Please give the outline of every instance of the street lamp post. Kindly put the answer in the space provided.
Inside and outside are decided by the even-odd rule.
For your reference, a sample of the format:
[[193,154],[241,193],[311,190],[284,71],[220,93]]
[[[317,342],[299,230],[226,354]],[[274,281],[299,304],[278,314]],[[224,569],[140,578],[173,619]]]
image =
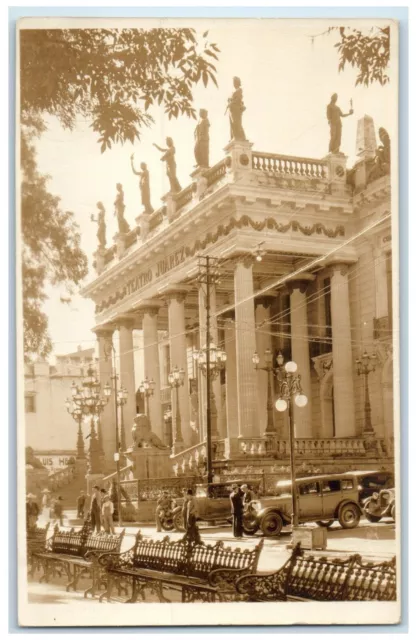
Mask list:
[[202,372],[206,376],[207,384],[207,480],[209,484],[213,481],[212,458],[212,436],[217,437],[217,411],[214,393],[212,385],[222,369],[224,368],[227,357],[225,352],[209,341],[201,350],[194,351],[193,356]]
[[361,358],[356,359],[357,373],[359,376],[363,374],[365,382],[365,422],[363,434],[366,436],[374,436],[375,434],[372,424],[371,413],[371,409],[368,377],[370,373],[375,371],[377,357],[375,353],[369,355],[365,350]]
[[147,416],[149,421],[149,425],[151,425],[149,406],[149,397],[153,396],[156,383],[153,379],[149,380],[147,375],[140,385],[139,388],[140,393],[143,395],[145,404],[145,413]]
[[86,456],[85,457],[85,453],[84,440],[82,430],[83,413],[82,409],[68,399],[67,399],[65,403],[68,412],[78,424],[77,439],[77,453],[76,460],[84,460]]
[[[87,375],[83,380],[80,387],[74,381],[71,387],[73,406],[71,414],[75,412],[78,408],[82,415],[91,416],[90,429],[90,437],[89,460],[90,474],[100,473],[100,446],[95,429],[95,419],[99,420],[100,415],[107,403],[107,398],[103,398],[100,393],[100,383],[95,374],[93,369],[90,365],[87,371]],[[71,404],[68,399],[66,402],[67,411]]]
[[279,383],[279,397],[275,405],[278,411],[283,412],[288,409],[289,423],[290,451],[291,484],[292,502],[292,519],[293,529],[298,526],[299,522],[298,503],[297,499],[296,484],[295,456],[294,449],[294,425],[293,408],[292,404],[293,398],[297,406],[301,408],[306,406],[308,402],[308,398],[302,393],[301,382],[301,376],[297,373],[297,363],[290,361],[284,365],[284,360],[281,352],[276,359],[280,370]]
[[[265,351],[264,356],[265,366],[261,367],[259,366],[260,360],[258,353],[256,351],[251,358],[256,370],[262,370],[267,372],[267,424],[265,434],[267,435],[276,433],[275,432],[273,417],[272,383],[273,374],[280,371],[280,367],[273,367],[273,355],[270,349],[268,347]],[[279,355],[276,360],[278,364]]]
[[179,387],[184,385],[185,375],[184,369],[179,369],[176,365],[173,370],[169,373],[168,377],[168,381],[173,391],[175,389],[176,408],[175,417],[175,436],[173,446],[175,449],[179,444],[181,447],[184,445],[181,427],[181,416],[179,402]]

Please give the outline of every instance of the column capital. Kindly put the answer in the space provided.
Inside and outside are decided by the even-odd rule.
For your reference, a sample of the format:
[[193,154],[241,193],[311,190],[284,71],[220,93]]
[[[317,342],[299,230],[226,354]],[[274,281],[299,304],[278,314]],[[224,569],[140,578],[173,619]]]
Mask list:
[[336,262],[326,265],[328,267],[330,275],[332,278],[334,276],[336,272],[340,272],[341,276],[346,276],[348,273],[349,268],[350,264],[343,262]]
[[273,301],[277,297],[277,293],[265,293],[258,296],[260,297],[255,297],[255,306],[261,306],[265,308],[266,309],[270,308],[271,305]]
[[222,319],[225,321],[230,322],[234,322],[235,320],[235,310],[233,309],[231,309],[227,311],[223,313],[222,312],[220,319]]
[[139,308],[138,311],[143,315],[148,315],[153,318],[157,316],[159,312],[160,308],[160,307],[155,305],[155,306],[150,305],[148,306],[144,306]]
[[164,294],[164,298],[167,300],[168,304],[174,300],[175,301],[179,303],[181,303],[185,301],[187,294],[188,293],[181,290],[171,290],[173,291],[168,291]]
[[134,320],[131,318],[119,318],[121,319],[117,319],[118,328],[123,328],[129,330],[133,330],[134,326]]
[[93,329],[93,331],[96,335],[98,339],[102,338],[107,339],[111,339],[113,335],[115,329],[112,327],[101,327],[103,328]]
[[286,283],[286,288],[289,294],[291,295],[294,291],[298,289],[300,293],[305,294],[309,284],[308,280],[297,279],[299,280],[292,280]]
[[235,259],[235,269],[240,265],[242,265],[247,269],[251,268],[254,264],[256,260],[254,255],[248,254],[250,255],[245,255],[237,256]]

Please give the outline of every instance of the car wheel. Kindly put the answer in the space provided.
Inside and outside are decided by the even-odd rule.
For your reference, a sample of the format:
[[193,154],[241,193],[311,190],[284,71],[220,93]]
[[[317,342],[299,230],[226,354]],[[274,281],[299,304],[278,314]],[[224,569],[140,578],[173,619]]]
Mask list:
[[161,520],[161,528],[165,531],[172,531],[175,527],[174,521],[173,518],[167,518]]
[[176,514],[175,513],[173,520],[174,527],[176,531],[183,531],[185,530],[184,525],[184,520],[181,512]]
[[349,503],[342,506],[339,511],[338,519],[341,526],[345,529],[351,529],[357,527],[360,521],[361,514],[359,508],[353,503]]
[[376,516],[366,511],[365,512],[365,516],[369,522],[374,523],[380,522],[381,518],[380,516]]
[[395,504],[393,504],[391,508],[390,514],[395,523]]
[[316,521],[316,525],[317,524],[322,527],[329,528],[331,527],[334,522],[334,520],[330,520],[328,521]]
[[270,513],[265,515],[261,523],[261,530],[265,536],[274,536],[279,535],[282,529],[283,525],[283,521],[280,515],[276,513]]
[[259,526],[255,517],[246,516],[246,518],[244,515],[243,522],[243,530],[246,535],[252,535],[256,533],[259,528]]

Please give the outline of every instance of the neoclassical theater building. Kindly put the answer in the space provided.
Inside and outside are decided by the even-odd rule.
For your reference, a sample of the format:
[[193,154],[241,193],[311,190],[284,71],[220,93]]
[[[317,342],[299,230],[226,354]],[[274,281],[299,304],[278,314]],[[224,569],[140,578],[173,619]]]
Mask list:
[[[126,445],[132,445],[131,429],[137,410],[140,383],[134,365],[134,332],[143,332],[143,372],[156,383],[147,405],[152,432],[171,449],[172,473],[187,472],[198,466],[205,455],[206,423],[206,381],[192,353],[206,346],[206,298],[200,280],[203,258],[209,255],[216,275],[210,290],[210,340],[226,354],[225,367],[212,383],[212,429],[214,465],[222,469],[250,462],[257,465],[288,459],[288,417],[274,409],[280,387],[276,374],[265,371],[265,355],[270,349],[274,368],[278,354],[296,362],[308,404],[294,413],[297,461],[348,468],[389,467],[393,462],[393,309],[391,244],[391,188],[389,164],[379,162],[373,120],[367,116],[358,122],[358,159],[349,169],[344,153],[332,153],[321,159],[288,156],[256,150],[248,140],[232,140],[215,166],[194,171],[187,187],[176,193],[167,193],[159,210],[138,215],[134,229],[116,235],[112,246],[96,250],[94,278],[83,288],[83,295],[95,302],[95,328],[99,351],[99,376],[102,386],[112,379],[112,342],[118,345],[119,382],[127,389],[127,402],[123,409]],[[101,416],[100,426],[107,471],[114,470],[115,434],[115,409],[112,397]],[[177,390],[170,387],[168,374],[176,368],[184,370],[184,384]],[[271,378],[273,411],[268,413],[268,374]],[[252,361],[255,351],[260,356],[258,369]]]

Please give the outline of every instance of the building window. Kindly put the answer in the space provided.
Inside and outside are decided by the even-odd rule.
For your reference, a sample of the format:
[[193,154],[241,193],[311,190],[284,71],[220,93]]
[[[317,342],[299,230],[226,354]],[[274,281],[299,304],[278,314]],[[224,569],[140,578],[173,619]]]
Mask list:
[[25,395],[25,412],[28,413],[35,413],[36,411],[36,407],[35,396],[33,395]]

